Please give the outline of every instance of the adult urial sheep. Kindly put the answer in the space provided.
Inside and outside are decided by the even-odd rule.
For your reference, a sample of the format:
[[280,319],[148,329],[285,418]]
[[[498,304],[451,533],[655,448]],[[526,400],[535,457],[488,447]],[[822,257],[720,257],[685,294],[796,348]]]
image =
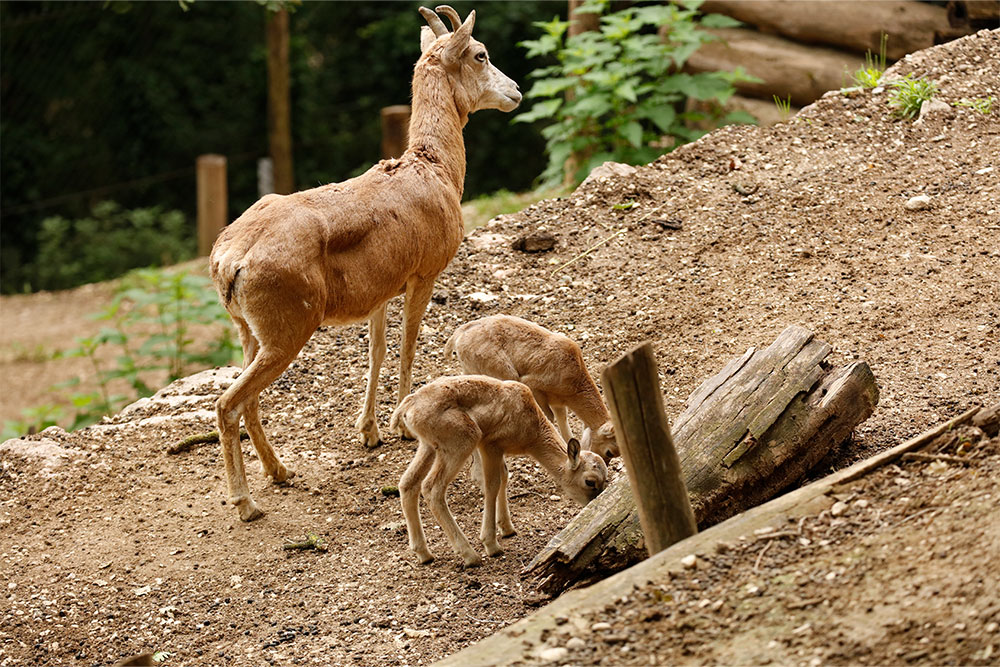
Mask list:
[[365,320],[369,321],[369,371],[364,405],[356,425],[366,446],[373,447],[381,441],[375,415],[375,392],[385,352],[386,301],[405,293],[399,391],[399,401],[409,393],[416,338],[436,278],[455,254],[464,234],[460,202],[463,190],[466,164],[462,130],[472,112],[482,109],[514,110],[522,99],[516,84],[490,63],[485,45],[472,38],[475,11],[463,23],[453,8],[441,5],[436,11],[450,19],[455,32],[449,32],[437,14],[423,7],[419,10],[428,23],[421,31],[421,55],[414,68],[408,149],[399,159],[384,160],[359,177],[285,196],[267,194],[219,234],[209,263],[214,284],[238,331],[244,353],[244,371],[217,401],[217,418],[231,501],[245,522],[263,516],[249,495],[238,432],[241,415],[266,474],[279,484],[293,475],[269,445],[259,419],[259,393],[281,374],[320,325],[342,325]]

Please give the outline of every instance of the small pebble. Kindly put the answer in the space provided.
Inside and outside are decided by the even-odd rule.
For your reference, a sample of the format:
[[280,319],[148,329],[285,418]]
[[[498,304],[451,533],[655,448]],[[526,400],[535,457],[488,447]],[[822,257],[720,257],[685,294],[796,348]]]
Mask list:
[[848,507],[846,503],[842,501],[837,501],[832,507],[830,511],[832,516],[839,516],[845,513]]
[[582,638],[576,637],[571,637],[566,643],[566,648],[570,650],[576,650],[584,648],[586,646],[586,642]]
[[909,199],[904,205],[907,210],[926,210],[931,208],[931,198],[927,195],[918,195]]
[[604,622],[597,622],[591,625],[591,631],[595,632],[609,630],[611,627],[610,623]]
[[694,569],[697,565],[697,557],[693,554],[691,554],[682,558],[681,563],[685,569]]
[[557,662],[566,658],[568,654],[568,650],[563,647],[554,647],[543,650],[539,653],[539,657],[542,661],[549,662]]

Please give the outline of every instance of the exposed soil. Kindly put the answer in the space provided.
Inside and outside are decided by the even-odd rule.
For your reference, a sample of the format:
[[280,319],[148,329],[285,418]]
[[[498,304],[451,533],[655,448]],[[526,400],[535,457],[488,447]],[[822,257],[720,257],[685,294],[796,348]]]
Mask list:
[[[469,237],[444,275],[424,322],[414,376],[418,383],[458,370],[440,351],[456,325],[485,314],[519,314],[578,340],[593,374],[634,344],[654,341],[668,415],[675,416],[700,381],[750,346],[768,345],[789,323],[803,325],[834,346],[833,363],[867,360],[882,388],[879,408],[817,476],[889,447],[974,405],[1000,400],[1000,74],[1000,30],[978,34],[904,59],[890,73],[924,75],[936,82],[943,102],[994,96],[992,114],[951,106],[917,123],[893,117],[884,91],[831,96],[772,128],[728,127],[630,174],[591,182],[565,200],[550,200],[498,219]],[[398,499],[381,492],[398,480],[415,447],[392,436],[374,452],[362,449],[353,431],[367,363],[364,326],[319,330],[291,367],[263,394],[264,425],[284,460],[300,474],[286,487],[269,487],[250,460],[251,488],[266,517],[243,525],[228,504],[219,448],[208,444],[171,457],[164,450],[185,436],[213,429],[212,401],[232,373],[203,376],[90,429],[66,435],[54,429],[0,450],[0,553],[5,583],[0,598],[0,665],[103,665],[141,650],[169,651],[168,665],[317,664],[423,664],[452,653],[531,612],[520,569],[576,511],[532,461],[512,460],[511,508],[519,533],[479,569],[462,570],[432,518],[424,516],[436,562],[421,568],[407,550]],[[847,662],[997,663],[996,574],[987,565],[1000,559],[1000,538],[991,514],[1000,496],[996,441],[981,445],[971,466],[919,462],[883,470],[846,493],[847,513],[808,520],[794,538],[764,539],[709,557],[691,577],[655,585],[607,608],[608,634],[627,637],[563,654],[568,662]],[[449,503],[467,535],[476,536],[480,495],[463,473],[452,487]],[[544,229],[559,240],[552,252],[529,254],[510,249],[516,238]],[[394,404],[395,346],[385,364],[378,416],[384,430]],[[328,551],[284,551],[281,544],[311,532],[326,540]],[[907,200],[928,194],[929,209],[909,210]],[[399,303],[390,307],[390,322],[399,322]]]

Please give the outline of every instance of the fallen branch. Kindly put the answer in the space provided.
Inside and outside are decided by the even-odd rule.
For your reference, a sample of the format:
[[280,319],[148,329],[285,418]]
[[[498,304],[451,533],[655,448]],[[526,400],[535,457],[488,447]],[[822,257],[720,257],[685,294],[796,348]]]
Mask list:
[[[190,436],[175,444],[169,447],[166,452],[170,456],[189,451],[197,445],[202,444],[219,443],[219,434],[217,429],[209,432]],[[240,429],[240,439],[243,440],[250,438],[246,430]]]
[[315,550],[325,552],[328,550],[328,545],[323,539],[314,533],[308,533],[305,540],[297,542],[289,542],[284,544],[282,548],[287,551],[294,550]]
[[941,461],[959,463],[967,465],[972,461],[967,457],[939,454],[930,454],[911,452],[903,455],[901,459],[906,460],[935,461]]
[[620,230],[614,234],[596,243],[582,253],[565,263],[556,269],[550,274],[550,278],[555,276],[558,273],[572,264],[586,256],[595,249],[619,236],[627,231],[627,228]]

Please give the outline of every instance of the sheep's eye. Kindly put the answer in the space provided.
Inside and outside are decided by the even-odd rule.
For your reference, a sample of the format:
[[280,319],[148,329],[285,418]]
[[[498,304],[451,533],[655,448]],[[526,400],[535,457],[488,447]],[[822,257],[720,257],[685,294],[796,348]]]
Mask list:
[[474,55],[475,59],[479,62],[486,62],[487,58],[487,56],[485,52],[481,52]]
[[596,482],[592,479],[586,479],[585,482],[587,486],[592,488],[596,487]]

